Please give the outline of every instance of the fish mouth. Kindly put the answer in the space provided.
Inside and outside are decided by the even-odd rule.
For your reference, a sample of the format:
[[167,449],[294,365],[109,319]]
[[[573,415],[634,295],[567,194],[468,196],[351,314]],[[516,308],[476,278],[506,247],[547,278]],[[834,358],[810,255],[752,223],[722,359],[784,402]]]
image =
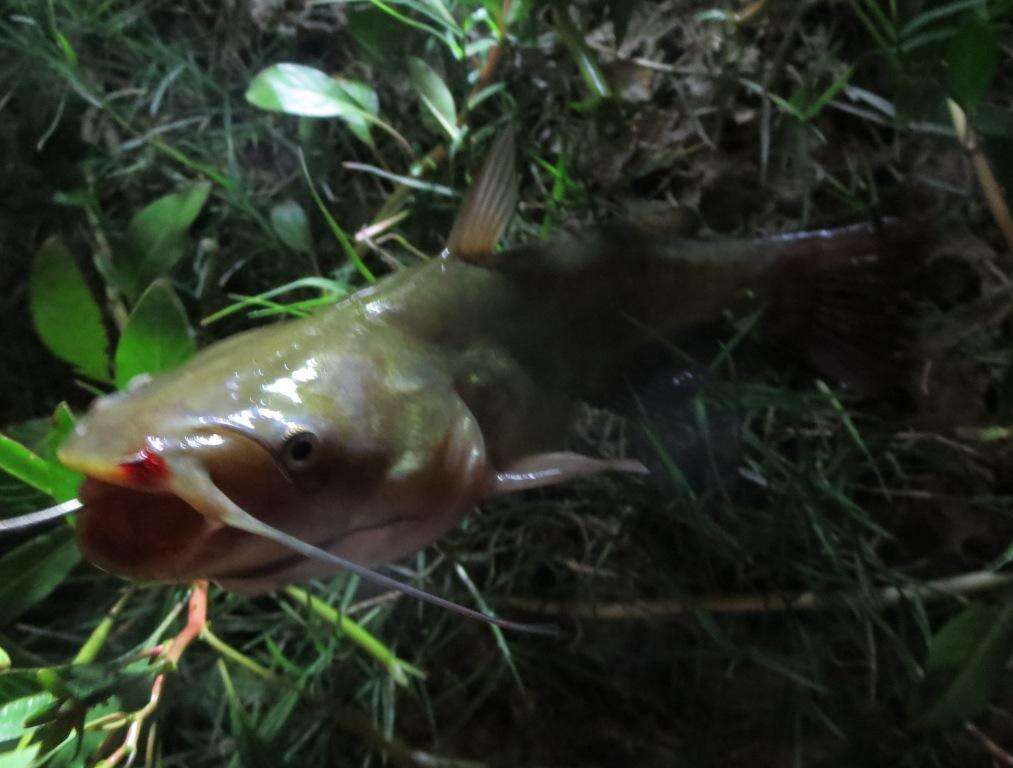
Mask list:
[[[262,592],[306,576],[302,572],[311,561],[302,555],[264,538],[210,519],[171,491],[138,489],[88,476],[80,487],[78,496],[83,505],[76,528],[78,546],[87,559],[102,569],[135,581],[181,583],[202,577],[224,582],[230,587],[242,592]],[[413,525],[415,518],[403,515],[371,523],[352,526],[316,543],[325,550],[361,550],[364,542],[377,537],[396,537],[399,527]]]
[[229,532],[222,524],[208,519],[173,493],[153,490],[138,490],[88,476],[79,488],[78,496],[84,506],[78,517],[76,535],[79,547],[86,558],[105,570],[139,581],[183,581],[198,576],[191,573],[196,550]]

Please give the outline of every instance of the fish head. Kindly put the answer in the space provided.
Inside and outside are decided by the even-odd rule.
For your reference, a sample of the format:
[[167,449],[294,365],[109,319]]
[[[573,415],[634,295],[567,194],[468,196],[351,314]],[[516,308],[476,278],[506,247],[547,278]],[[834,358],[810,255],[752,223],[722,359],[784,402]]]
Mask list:
[[208,577],[240,591],[257,592],[334,569],[310,561],[254,531],[253,521],[366,565],[386,562],[421,548],[452,527],[486,489],[485,453],[480,431],[471,415],[436,370],[403,349],[399,352],[374,341],[349,350],[294,343],[291,336],[269,331],[209,347],[184,367],[153,380],[141,379],[124,391],[98,399],[59,450],[60,461],[86,476],[78,496],[85,505],[76,528],[79,545],[86,557],[107,570],[136,580],[179,582]]

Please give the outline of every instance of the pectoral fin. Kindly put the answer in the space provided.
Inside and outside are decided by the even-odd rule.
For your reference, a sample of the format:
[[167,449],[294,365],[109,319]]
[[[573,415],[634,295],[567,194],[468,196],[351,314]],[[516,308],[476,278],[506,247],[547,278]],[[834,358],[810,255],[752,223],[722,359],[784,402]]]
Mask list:
[[641,474],[648,474],[648,469],[638,461],[621,459],[613,460],[596,459],[572,452],[555,452],[534,455],[517,461],[496,475],[491,493],[508,493],[558,484],[577,477],[586,476],[608,471],[614,471]]
[[476,180],[464,200],[447,242],[447,249],[452,257],[484,266],[490,263],[490,257],[514,212],[518,197],[518,180],[515,165],[514,129],[508,128],[496,140]]

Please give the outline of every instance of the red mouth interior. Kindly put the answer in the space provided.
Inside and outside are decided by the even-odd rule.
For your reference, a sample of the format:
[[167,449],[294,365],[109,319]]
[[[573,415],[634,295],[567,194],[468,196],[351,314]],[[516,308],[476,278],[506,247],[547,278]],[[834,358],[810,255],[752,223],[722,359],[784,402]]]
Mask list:
[[121,464],[120,468],[126,480],[133,486],[156,488],[165,483],[169,476],[169,470],[163,458],[150,450],[144,449],[138,455],[136,460]]
[[185,568],[186,552],[200,539],[213,530],[214,526],[191,507],[174,495],[133,490],[88,478],[82,485],[78,495],[85,506],[79,516],[76,533],[79,546],[86,557],[103,568],[134,579],[145,580],[176,580],[181,568]]

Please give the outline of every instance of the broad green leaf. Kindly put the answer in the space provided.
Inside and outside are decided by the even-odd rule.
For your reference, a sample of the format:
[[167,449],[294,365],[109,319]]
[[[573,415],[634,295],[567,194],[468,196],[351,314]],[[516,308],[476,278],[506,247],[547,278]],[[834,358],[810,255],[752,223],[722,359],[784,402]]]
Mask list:
[[336,117],[345,121],[356,136],[368,144],[372,143],[369,128],[370,123],[379,123],[377,116],[380,107],[374,90],[365,84],[347,79],[332,77],[321,71],[307,66],[290,63],[280,63],[267,68],[256,75],[251,82],[246,93],[246,101],[262,109],[305,117]]
[[117,278],[123,291],[132,301],[136,301],[153,280],[167,273],[185,254],[189,243],[188,230],[203,209],[211,189],[209,181],[193,185],[188,189],[161,197],[134,215],[128,226],[125,245],[117,251],[115,261]]
[[47,495],[60,503],[74,497],[81,480],[80,475],[64,467],[56,458],[56,448],[73,428],[73,418],[66,404],[61,404],[50,419],[42,418],[9,425],[7,435],[0,434],[0,495],[9,514],[22,514],[48,505]]
[[44,692],[17,699],[0,707],[0,742],[20,738],[26,726],[26,721],[39,712],[52,704],[55,700],[51,693]]
[[427,63],[416,57],[410,57],[407,62],[411,81],[424,105],[439,125],[452,139],[456,139],[459,134],[456,109],[452,94],[442,79]]
[[0,625],[7,624],[22,613],[48,596],[64,579],[80,560],[80,555],[73,541],[73,531],[66,526],[37,537],[4,554],[0,559]]
[[196,345],[183,307],[167,279],[155,280],[143,294],[129,317],[117,347],[115,359],[115,380],[118,387],[124,388],[133,377],[143,373],[156,374],[169,370],[185,362],[196,351]]
[[379,99],[375,90],[370,86],[362,82],[338,76],[333,77],[345,91],[348,96],[359,106],[371,115],[375,116],[379,116]]
[[20,443],[0,433],[0,469],[24,483],[62,502],[74,497],[81,478],[55,461],[47,461]]
[[51,464],[20,443],[0,433],[0,468],[17,479],[49,495],[52,491],[52,479]]
[[[61,732],[66,734],[61,745],[52,751],[44,764],[46,768],[90,768],[93,764],[93,759],[108,735],[104,730],[94,729],[82,733],[75,728],[76,723],[70,718],[54,722],[47,729],[41,729],[36,739],[41,741],[44,736],[47,744],[57,743]],[[108,701],[87,708],[87,720],[92,721],[123,710],[122,701],[116,696],[111,696]],[[139,765],[141,761],[135,761],[135,765]]]
[[38,679],[36,673],[20,669],[9,669],[0,673],[0,705],[4,704],[31,694],[39,693],[45,690],[44,686]]
[[925,678],[920,691],[920,707],[913,723],[919,728],[942,728],[958,725],[986,710],[1013,649],[1013,601],[997,606],[975,602],[945,625],[931,640]]
[[287,200],[274,206],[270,213],[271,224],[279,238],[290,248],[300,253],[311,254],[313,250],[312,239],[308,219],[304,209],[297,203],[291,200]]
[[21,748],[15,748],[13,751],[0,754],[0,768],[28,768],[33,765],[36,758],[41,747],[37,744],[31,744]]
[[0,649],[0,672],[5,671],[10,668],[11,663],[8,655],[1,646]]
[[947,84],[950,92],[966,111],[972,112],[983,99],[994,79],[998,68],[1000,53],[999,40],[995,25],[972,14],[958,34],[950,41],[946,57],[947,69]]
[[50,495],[59,503],[75,497],[83,477],[80,473],[68,469],[57,459],[57,450],[62,443],[74,429],[75,419],[68,405],[64,401],[57,406],[51,419],[51,427],[46,438],[43,455],[51,465],[52,490]]
[[36,253],[32,265],[30,280],[30,304],[34,325],[41,339],[56,356],[72,364],[79,373],[99,381],[109,381],[108,338],[100,310],[71,254],[58,238],[53,237],[47,240]]
[[364,83],[337,76],[333,77],[345,91],[351,100],[365,111],[366,116],[345,117],[344,120],[354,135],[369,146],[373,146],[373,141],[370,131],[370,118],[377,118],[379,114],[379,102],[378,97],[374,89]]

